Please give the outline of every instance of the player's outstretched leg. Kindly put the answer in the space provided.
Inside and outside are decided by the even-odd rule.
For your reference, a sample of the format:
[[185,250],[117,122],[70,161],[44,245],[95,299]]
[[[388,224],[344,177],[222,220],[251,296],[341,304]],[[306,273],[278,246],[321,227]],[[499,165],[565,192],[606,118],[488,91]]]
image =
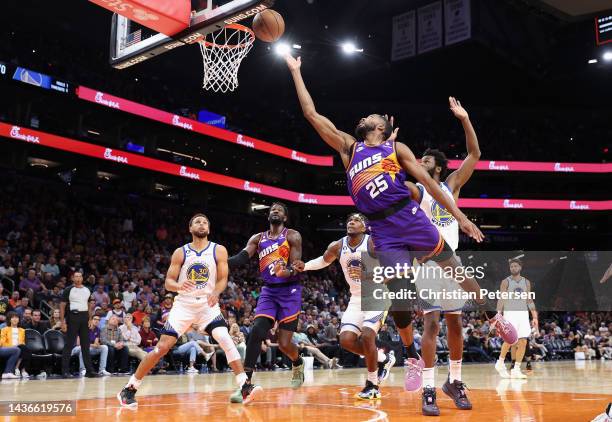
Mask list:
[[243,403],[244,399],[242,393],[242,388],[248,378],[244,370],[240,355],[233,341],[225,324],[225,321],[222,320],[219,325],[211,330],[210,325],[206,331],[211,332],[212,337],[215,339],[225,353],[229,365],[232,369],[235,375],[238,388],[230,397],[230,403]]
[[135,398],[135,395],[144,377],[173,346],[176,342],[177,338],[171,335],[165,335],[164,333],[161,337],[156,347],[150,352],[146,356],[140,363],[136,371],[130,378],[128,382],[121,391],[117,394],[117,398],[122,406],[127,407],[135,408],[138,404]]

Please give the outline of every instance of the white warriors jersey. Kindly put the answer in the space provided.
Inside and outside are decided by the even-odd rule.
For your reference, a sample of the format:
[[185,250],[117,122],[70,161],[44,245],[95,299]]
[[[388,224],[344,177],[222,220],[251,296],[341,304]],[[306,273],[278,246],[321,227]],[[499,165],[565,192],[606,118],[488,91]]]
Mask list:
[[[518,280],[514,280],[511,275],[507,278],[508,282],[508,292],[514,293],[514,292],[518,293],[527,292],[527,283],[526,278],[522,277]],[[513,299],[508,301],[504,308],[508,308],[508,310],[521,311],[528,311],[527,300],[525,299]]]
[[345,236],[342,240],[341,250],[339,259],[346,281],[350,288],[351,298],[352,301],[361,299],[361,282],[360,278],[351,278],[348,269],[350,267],[361,267],[362,258],[362,253],[368,252],[368,244],[370,236],[365,234],[361,243],[354,248],[350,248],[348,236]]
[[[420,206],[431,222],[438,230],[444,239],[454,252],[457,249],[459,240],[459,226],[457,221],[448,210],[436,201],[424,187],[421,183],[417,183],[417,186],[421,192],[421,199]],[[454,202],[455,202],[452,192],[446,184],[447,183],[441,182],[440,187],[445,194]]]
[[184,261],[181,268],[178,281],[180,283],[189,278],[195,285],[195,289],[191,291],[187,292],[179,290],[178,295],[196,297],[209,295],[214,289],[216,282],[217,270],[215,253],[217,244],[213,242],[209,242],[208,246],[201,251],[197,251],[191,248],[190,244],[183,245]]

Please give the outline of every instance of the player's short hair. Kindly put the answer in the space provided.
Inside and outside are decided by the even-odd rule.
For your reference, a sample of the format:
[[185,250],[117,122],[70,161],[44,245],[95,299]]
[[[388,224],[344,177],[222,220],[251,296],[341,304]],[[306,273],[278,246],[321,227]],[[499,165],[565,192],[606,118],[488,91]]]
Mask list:
[[364,225],[367,229],[368,223],[367,217],[363,214],[358,212],[353,212],[348,215],[346,219],[346,223],[348,223],[351,218],[356,217],[361,220]]
[[519,265],[521,268],[523,265],[523,264],[521,260],[517,258],[512,258],[514,259],[510,259],[508,262],[509,265],[513,263],[515,263]]
[[389,139],[393,131],[393,127],[388,119],[384,116],[379,114],[378,116],[383,120],[385,127],[384,132],[385,140]]
[[198,213],[191,217],[191,218],[189,221],[189,227],[191,227],[193,223],[194,220],[199,217],[204,217],[210,224],[210,221],[208,217],[204,214],[202,213]]
[[437,149],[428,148],[423,154],[423,156],[430,156],[434,157],[435,165],[441,167],[441,172],[440,177],[442,178],[446,173],[448,169],[448,160],[445,154]]
[[289,214],[287,206],[283,203],[278,201],[276,201],[272,203],[270,209],[274,206],[276,205],[281,207],[282,209],[283,207],[283,211],[286,217],[289,217]]

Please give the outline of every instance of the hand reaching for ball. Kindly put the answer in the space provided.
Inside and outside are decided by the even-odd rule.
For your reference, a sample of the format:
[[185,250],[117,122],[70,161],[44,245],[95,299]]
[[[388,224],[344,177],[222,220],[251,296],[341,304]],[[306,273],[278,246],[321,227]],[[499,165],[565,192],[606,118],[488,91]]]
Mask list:
[[301,66],[301,57],[294,58],[290,53],[285,54],[285,59],[288,66],[291,71],[299,70]]

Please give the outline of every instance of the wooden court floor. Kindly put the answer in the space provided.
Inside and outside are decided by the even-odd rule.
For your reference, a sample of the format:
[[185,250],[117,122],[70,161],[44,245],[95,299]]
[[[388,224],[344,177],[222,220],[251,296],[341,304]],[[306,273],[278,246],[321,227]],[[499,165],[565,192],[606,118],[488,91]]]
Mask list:
[[[459,411],[439,388],[446,378],[448,372],[445,367],[439,367],[436,379],[441,417],[423,417],[420,412],[420,394],[403,392],[403,368],[395,368],[386,384],[381,387],[382,399],[375,403],[365,403],[354,399],[353,394],[359,390],[365,381],[365,369],[316,370],[307,372],[305,386],[296,390],[286,387],[290,377],[290,371],[260,372],[255,374],[255,381],[264,387],[264,393],[258,401],[245,406],[228,402],[228,397],[234,387],[234,377],[230,374],[160,375],[146,378],[138,393],[139,406],[137,410],[120,409],[115,395],[127,381],[127,377],[110,377],[97,379],[4,381],[0,383],[0,400],[77,400],[77,417],[65,417],[66,420],[143,421],[188,421],[193,418],[204,418],[208,421],[303,421],[307,422],[406,421],[559,421],[589,421],[603,410],[606,404],[612,400],[612,362],[585,362],[563,361],[538,364],[527,380],[502,380],[491,365],[464,365],[463,378],[470,389],[468,393],[474,408],[470,411]],[[0,421],[25,420],[61,420],[57,417],[0,417]]]

